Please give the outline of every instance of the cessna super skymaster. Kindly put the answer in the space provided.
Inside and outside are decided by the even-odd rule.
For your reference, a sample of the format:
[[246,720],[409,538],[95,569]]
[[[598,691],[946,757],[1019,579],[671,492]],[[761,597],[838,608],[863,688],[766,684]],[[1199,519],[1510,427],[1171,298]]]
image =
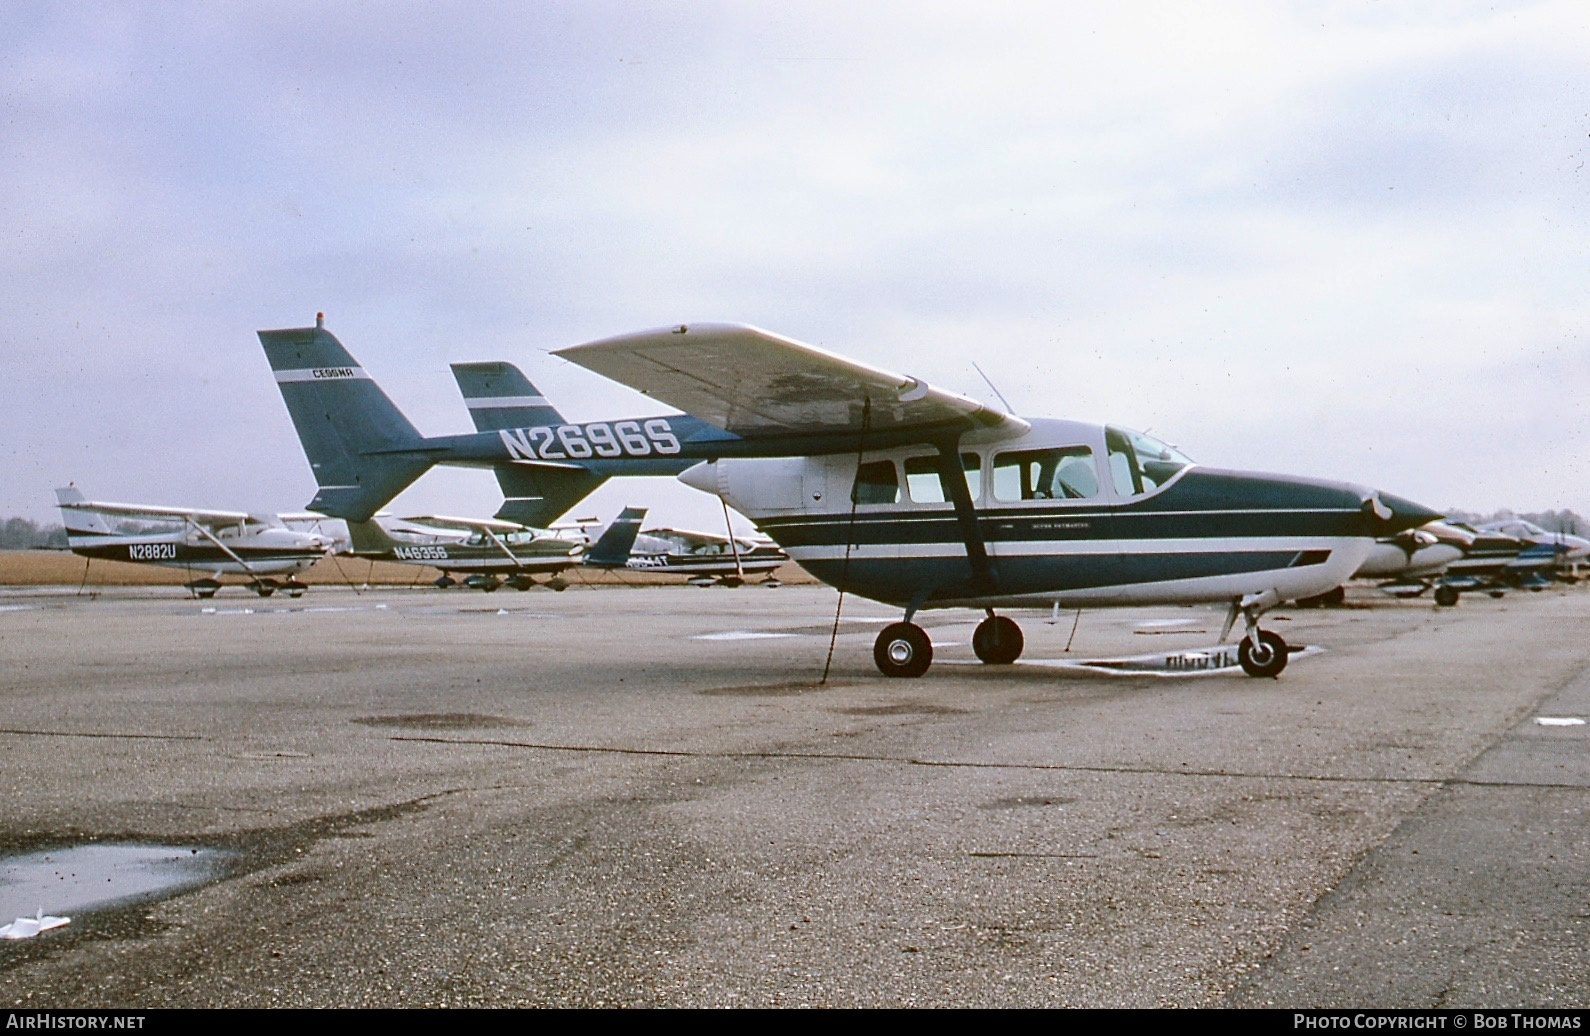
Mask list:
[[1441,517],[1422,505],[1349,484],[1204,468],[1157,439],[1119,427],[1052,419],[1023,419],[912,378],[869,366],[752,327],[728,324],[679,325],[558,350],[557,355],[681,409],[685,414],[602,422],[541,424],[438,437],[422,437],[320,321],[313,327],[258,333],[319,485],[312,509],[361,522],[436,463],[514,471],[526,505],[567,508],[609,476],[675,474],[747,515],[809,573],[841,590],[904,608],[903,618],[879,633],[873,659],[890,676],[920,676],[931,664],[932,642],[912,620],[922,608],[973,608],[987,612],[972,638],[975,654],[986,663],[1012,663],[1023,648],[1020,628],[996,609],[1218,602],[1229,605],[1222,641],[1240,617],[1246,626],[1238,657],[1250,676],[1275,676],[1287,665],[1288,645],[1258,620],[1281,601],[1324,593],[1346,581],[1366,560],[1376,540]]
[[[74,485],[55,490],[72,552],[87,558],[147,563],[186,570],[193,577],[185,586],[195,597],[212,598],[221,586],[222,575],[245,575],[247,587],[266,598],[278,590],[297,598],[307,587],[294,578],[335,547],[334,536],[292,528],[280,516],[162,506],[89,501]],[[297,522],[317,523],[323,515],[296,515]],[[135,524],[132,530],[117,526],[126,521]]]

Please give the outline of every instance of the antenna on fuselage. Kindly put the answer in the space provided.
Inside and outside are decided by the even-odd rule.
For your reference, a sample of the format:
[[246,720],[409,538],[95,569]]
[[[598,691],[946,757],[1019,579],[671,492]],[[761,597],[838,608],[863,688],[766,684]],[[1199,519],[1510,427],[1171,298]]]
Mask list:
[[1014,410],[1005,398],[999,391],[992,381],[974,360],[972,365],[1005,408],[1008,413],[1014,414]]

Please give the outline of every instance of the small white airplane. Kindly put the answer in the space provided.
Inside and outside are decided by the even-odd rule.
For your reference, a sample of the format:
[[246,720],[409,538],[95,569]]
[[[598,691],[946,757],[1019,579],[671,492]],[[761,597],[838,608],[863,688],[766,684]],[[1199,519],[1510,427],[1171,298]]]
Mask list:
[[1549,553],[1552,561],[1543,567],[1564,581],[1576,581],[1578,564],[1590,556],[1590,539],[1562,532],[1551,532],[1526,519],[1514,518],[1495,521],[1480,526],[1481,530],[1510,536],[1526,544],[1537,558]]
[[[308,588],[296,578],[335,546],[335,536],[289,528],[280,516],[164,506],[90,501],[73,485],[55,490],[72,552],[84,557],[152,564],[187,570],[194,577],[184,586],[198,598],[212,598],[221,586],[222,575],[245,575],[245,585],[264,598],[280,590],[295,598]],[[321,515],[291,515],[293,521],[320,519]]]
[[462,584],[491,593],[504,585],[523,591],[537,585],[536,575],[549,577],[544,585],[558,591],[567,587],[558,574],[581,564],[585,543],[562,537],[548,530],[528,528],[517,523],[491,519],[428,515],[394,520],[379,515],[367,522],[348,522],[353,557],[431,567],[443,572],[434,585],[445,589],[460,582],[456,575],[463,574]]
[[[1277,676],[1286,665],[1289,647],[1258,619],[1280,602],[1323,593],[1345,582],[1367,559],[1377,540],[1442,517],[1410,501],[1346,483],[1204,468],[1163,442],[1117,426],[1012,416],[962,396],[745,325],[694,323],[608,339],[554,352],[687,413],[616,421],[567,423],[517,379],[467,392],[478,425],[474,434],[423,437],[317,317],[315,326],[262,331],[258,335],[319,486],[312,510],[363,521],[435,464],[488,467],[510,474],[528,513],[560,514],[610,476],[673,474],[744,513],[814,576],[838,588],[904,608],[904,618],[879,633],[873,659],[887,676],[921,676],[932,662],[932,641],[911,619],[923,608],[976,608],[988,614],[973,636],[974,653],[987,664],[1012,663],[1023,649],[1020,628],[993,609],[1217,602],[1228,605],[1223,641],[1240,617],[1247,628],[1237,656],[1250,676]],[[505,427],[530,415],[536,425]]]
[[640,530],[647,509],[627,506],[588,551],[584,560],[586,568],[623,569],[685,576],[685,581],[695,586],[741,586],[749,575],[768,574],[765,584],[778,585],[771,573],[791,559],[770,540],[738,536],[732,539],[725,535],[669,529]]
[[767,575],[765,582],[776,582],[771,574],[792,559],[769,538],[737,536],[732,539],[728,535],[664,528],[642,531],[633,549],[630,568],[652,569],[688,576],[687,581],[695,585],[706,586],[715,585],[740,586],[751,576]]
[[[1474,546],[1476,537],[1471,533],[1444,522],[1430,522],[1423,526],[1377,540],[1369,556],[1354,574],[1354,578],[1382,580],[1380,590],[1397,597],[1417,597],[1433,587],[1435,603],[1443,607],[1455,605],[1464,584],[1440,578],[1454,564],[1464,558]],[[1302,606],[1340,605],[1345,597],[1344,589],[1339,587],[1322,595],[1297,601]]]

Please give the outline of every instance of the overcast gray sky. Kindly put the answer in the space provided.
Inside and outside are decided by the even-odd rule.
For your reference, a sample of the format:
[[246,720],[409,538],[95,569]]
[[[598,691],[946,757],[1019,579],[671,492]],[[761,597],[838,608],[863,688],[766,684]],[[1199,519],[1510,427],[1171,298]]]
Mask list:
[[[640,396],[546,355],[548,349],[679,321],[740,320],[988,400],[975,360],[1021,414],[1110,420],[1155,432],[1205,463],[1349,479],[1445,508],[1590,509],[1587,323],[1590,318],[1590,9],[1581,2],[1230,4],[780,3],[10,3],[0,5],[0,386],[0,514],[55,521],[51,488],[75,479],[92,498],[224,508],[301,509],[314,484],[253,331],[312,323],[316,311],[426,434],[469,430],[448,362],[511,359],[575,420],[655,412]],[[714,527],[717,502],[665,479],[612,482],[578,510],[610,516],[623,503],[651,504],[655,522]],[[489,472],[437,470],[399,498],[395,511],[489,514],[501,499]]]

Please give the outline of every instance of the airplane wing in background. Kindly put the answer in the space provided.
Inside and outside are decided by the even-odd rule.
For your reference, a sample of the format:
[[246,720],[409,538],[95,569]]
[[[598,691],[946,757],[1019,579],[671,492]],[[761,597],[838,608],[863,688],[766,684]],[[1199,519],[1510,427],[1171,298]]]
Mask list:
[[[559,350],[554,354],[630,387],[745,439],[764,439],[795,435],[873,432],[943,431],[988,428],[1018,435],[1030,428],[1027,422],[963,396],[935,388],[915,378],[868,366],[751,326],[734,324],[691,324],[615,337]],[[865,402],[872,403],[863,427]]]
[[402,521],[422,525],[447,529],[456,529],[485,532],[510,533],[525,531],[528,527],[518,523],[503,520],[432,515],[406,516]]
[[210,510],[151,505],[143,505],[83,500],[74,501],[64,500],[57,505],[61,508],[102,514],[116,517],[191,521],[195,524],[204,526],[231,525],[247,521],[267,523],[269,519],[245,512]]

